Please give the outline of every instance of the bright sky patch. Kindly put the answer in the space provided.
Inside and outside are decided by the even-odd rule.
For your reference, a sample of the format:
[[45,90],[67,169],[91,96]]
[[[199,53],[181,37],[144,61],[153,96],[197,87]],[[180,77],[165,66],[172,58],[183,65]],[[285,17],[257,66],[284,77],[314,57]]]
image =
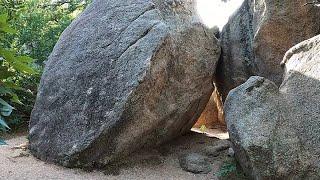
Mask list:
[[203,23],[209,27],[210,28],[216,26],[218,26],[221,30],[223,27],[227,22],[229,18],[241,5],[243,1],[244,0],[227,0],[227,2],[223,2],[222,0],[197,0],[197,9],[200,16],[203,21]]

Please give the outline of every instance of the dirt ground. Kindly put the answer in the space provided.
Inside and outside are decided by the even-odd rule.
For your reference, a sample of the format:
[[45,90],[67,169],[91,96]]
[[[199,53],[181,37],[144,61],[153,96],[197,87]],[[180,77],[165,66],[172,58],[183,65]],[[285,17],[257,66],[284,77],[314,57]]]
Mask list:
[[[0,179],[7,180],[79,180],[122,179],[128,180],[133,179],[146,179],[187,180],[198,179],[196,180],[207,179],[214,180],[223,178],[217,176],[221,170],[220,167],[228,160],[227,151],[222,152],[218,157],[211,157],[210,161],[213,170],[208,174],[193,174],[182,170],[179,165],[178,157],[186,153],[199,152],[205,147],[211,145],[215,145],[219,143],[219,139],[194,132],[190,132],[189,134],[174,140],[160,147],[146,150],[141,150],[135,153],[119,166],[105,170],[88,172],[80,169],[70,169],[43,162],[33,157],[28,151],[24,151],[20,149],[14,149],[13,147],[26,142],[27,140],[25,135],[21,135],[5,140],[9,144],[5,146],[0,146],[0,167],[1,171],[0,175]],[[226,135],[222,135],[223,137],[227,137]]]

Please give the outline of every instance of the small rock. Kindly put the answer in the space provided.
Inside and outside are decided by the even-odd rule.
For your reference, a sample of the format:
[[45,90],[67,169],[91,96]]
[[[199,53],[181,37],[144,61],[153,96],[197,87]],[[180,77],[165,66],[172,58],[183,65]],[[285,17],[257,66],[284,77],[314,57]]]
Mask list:
[[21,151],[16,151],[16,153],[15,151],[11,157],[12,158],[28,157],[31,155],[27,152]]
[[228,149],[231,145],[231,142],[228,140],[220,140],[216,142],[215,144],[216,148],[217,146],[220,152],[221,151]]
[[214,26],[214,27],[210,29],[211,31],[218,40],[220,37],[220,30],[218,26]]
[[208,146],[204,148],[203,153],[208,156],[218,156],[221,151],[228,150],[226,149],[230,148],[230,144],[231,145],[230,141],[226,140],[221,140],[217,142],[215,146]]
[[17,146],[12,147],[12,149],[20,149],[24,151],[26,151],[29,147],[29,142],[26,142]]
[[235,153],[233,149],[234,148],[229,148],[228,151],[228,156],[233,157],[234,157]]
[[208,146],[204,148],[203,153],[208,156],[214,156],[214,157],[218,156],[220,151],[217,150],[219,149],[215,146]]
[[208,159],[207,157],[196,153],[191,153],[180,157],[179,162],[180,165],[183,170],[197,174],[205,174],[209,173],[212,169]]

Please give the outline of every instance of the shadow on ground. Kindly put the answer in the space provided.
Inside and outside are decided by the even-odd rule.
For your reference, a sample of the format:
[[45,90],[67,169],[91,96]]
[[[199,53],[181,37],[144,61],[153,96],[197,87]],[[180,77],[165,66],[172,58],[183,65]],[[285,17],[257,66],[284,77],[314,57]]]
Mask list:
[[26,136],[25,135],[12,138],[7,140],[8,146],[0,146],[0,168],[2,172],[0,175],[0,179],[30,179],[34,180],[51,179],[77,179],[81,180],[110,179],[194,179],[243,179],[235,169],[235,162],[233,158],[228,156],[228,150],[223,151],[217,156],[208,158],[212,167],[212,171],[207,174],[195,174],[188,172],[182,170],[179,165],[179,157],[185,154],[192,153],[202,153],[207,146],[214,146],[225,140],[221,140],[201,134],[193,132],[187,134],[159,147],[151,149],[144,149],[132,154],[130,157],[120,163],[112,165],[107,168],[100,171],[86,171],[79,169],[70,169],[43,162],[35,158],[26,151],[18,149],[12,149],[13,147],[21,144],[27,141]]

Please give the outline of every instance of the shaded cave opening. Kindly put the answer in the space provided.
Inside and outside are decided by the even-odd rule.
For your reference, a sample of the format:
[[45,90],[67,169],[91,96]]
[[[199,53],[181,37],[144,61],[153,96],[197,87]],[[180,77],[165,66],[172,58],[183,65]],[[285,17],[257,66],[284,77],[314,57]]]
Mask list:
[[[214,90],[204,110],[192,129],[192,131],[205,134],[210,137],[214,137],[220,139],[228,139],[229,137],[224,116],[223,103],[223,98],[219,92],[214,80],[213,84]],[[218,29],[221,31],[228,21],[230,16],[240,7],[244,0],[197,0],[197,10],[200,17],[204,25],[211,29]]]
[[214,137],[220,139],[229,139],[229,135],[227,131],[227,128],[224,116],[223,103],[222,97],[221,96],[216,85],[214,83],[214,90],[205,108],[191,130],[191,131],[204,134],[209,137]]

